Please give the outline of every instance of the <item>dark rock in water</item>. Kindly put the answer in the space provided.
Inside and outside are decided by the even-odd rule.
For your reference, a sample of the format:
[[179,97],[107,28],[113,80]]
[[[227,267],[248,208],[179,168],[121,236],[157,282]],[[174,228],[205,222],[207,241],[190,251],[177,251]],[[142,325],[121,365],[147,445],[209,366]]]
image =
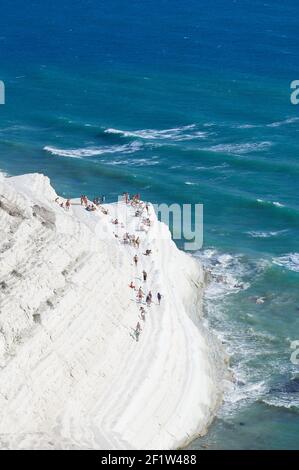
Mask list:
[[240,426],[244,426],[246,424],[244,422],[240,422],[239,424]]

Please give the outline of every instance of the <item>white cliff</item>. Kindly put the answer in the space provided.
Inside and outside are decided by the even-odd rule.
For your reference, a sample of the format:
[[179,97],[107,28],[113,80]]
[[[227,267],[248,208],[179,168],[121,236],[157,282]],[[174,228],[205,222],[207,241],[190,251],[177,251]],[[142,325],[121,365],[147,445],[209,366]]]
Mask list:
[[[141,242],[139,250],[123,244],[113,234],[116,228],[110,221],[115,216],[126,225],[118,233],[135,231],[134,209],[121,203],[107,205],[109,216],[99,212],[87,212],[76,200],[68,212],[55,202],[56,194],[46,176],[32,174],[0,180],[0,448],[29,449],[47,448],[128,449],[171,449],[182,445],[196,435],[204,432],[211,419],[219,397],[215,377],[216,373],[202,325],[195,319],[200,315],[203,275],[200,265],[189,256],[177,249],[166,226],[160,223],[150,207],[151,227],[145,232],[138,232]],[[141,320],[135,292],[128,287],[131,281],[154,293],[154,304],[147,310],[145,323]],[[143,326],[139,341],[135,339],[134,330],[138,321]],[[140,279],[143,268],[149,273],[146,284]],[[158,290],[163,294],[161,305],[157,305],[155,296]],[[136,252],[139,257],[137,269],[132,260]],[[153,251],[150,257],[142,255],[148,247]]]

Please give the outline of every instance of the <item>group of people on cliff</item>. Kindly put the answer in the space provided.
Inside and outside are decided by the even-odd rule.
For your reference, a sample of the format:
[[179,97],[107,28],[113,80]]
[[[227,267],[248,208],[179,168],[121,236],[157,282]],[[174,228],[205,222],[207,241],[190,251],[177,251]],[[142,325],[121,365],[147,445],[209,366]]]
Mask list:
[[[141,218],[146,210],[146,217],[143,217],[142,222],[145,226],[151,227],[150,211],[148,203],[142,203],[140,194],[136,194],[132,196],[127,192],[123,192],[123,200],[125,204],[133,207],[135,211],[134,215]],[[105,201],[105,196],[95,197],[91,203],[87,196],[81,193],[80,200],[80,205],[90,212],[97,211],[99,208],[104,214],[108,215],[108,209],[101,206]],[[144,301],[145,306],[149,308],[151,307],[153,300],[153,296],[151,290],[145,295],[142,287],[136,288],[132,281],[128,286],[136,292],[136,299],[139,305]],[[127,232],[123,236],[123,243],[131,245],[135,248],[139,249],[141,241],[139,236],[131,235]],[[60,201],[58,197],[54,201],[66,210],[69,210],[71,206],[71,200]],[[138,341],[142,330],[139,320],[134,330],[136,341]],[[141,320],[145,322],[146,318],[146,309],[140,305],[139,310]],[[137,268],[140,260],[136,253],[133,258],[133,265]],[[142,279],[145,284],[148,279],[148,273],[143,269],[142,274]],[[158,305],[161,305],[162,295],[159,291],[156,295]],[[119,225],[123,226],[117,218],[110,221],[115,225]],[[145,256],[150,256],[152,252],[148,247],[143,254]]]

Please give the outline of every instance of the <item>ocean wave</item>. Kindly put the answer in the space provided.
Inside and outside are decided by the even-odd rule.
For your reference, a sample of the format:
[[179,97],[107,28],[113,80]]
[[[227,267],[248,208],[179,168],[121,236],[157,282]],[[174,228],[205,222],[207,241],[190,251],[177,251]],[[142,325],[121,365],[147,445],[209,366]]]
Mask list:
[[259,151],[264,151],[271,147],[274,143],[267,141],[262,142],[249,143],[237,144],[219,144],[209,147],[202,149],[204,150],[219,153],[226,153],[230,154],[241,155]]
[[290,253],[281,257],[273,258],[273,263],[280,266],[284,267],[292,271],[299,272],[299,253]]
[[226,168],[230,166],[228,163],[224,163],[220,165],[208,166],[198,166],[194,168],[197,170],[212,170],[217,169]]
[[166,139],[176,141],[184,141],[198,139],[203,139],[209,134],[206,132],[197,130],[195,123],[190,125],[162,130],[152,129],[144,129],[132,131],[121,130],[112,128],[105,129],[104,133],[118,135],[124,137],[128,137],[139,138],[147,140],[164,140]]
[[241,281],[246,272],[246,268],[242,262],[242,255],[233,255],[220,253],[216,250],[212,249],[207,249],[196,253],[195,257],[199,258],[206,271],[208,274],[208,284],[206,288],[206,298],[211,300],[212,299],[220,298],[226,295],[239,292],[241,290],[248,289],[251,285],[247,282]]
[[185,183],[186,185],[190,185],[195,186],[196,185],[197,187],[198,183],[187,181]]
[[277,201],[268,201],[260,198],[256,200],[258,203],[268,205],[273,205],[277,207],[285,207],[285,205]]
[[139,159],[135,159],[127,160],[129,159],[114,160],[110,160],[104,161],[101,163],[112,165],[118,165],[137,166],[143,166],[141,167],[148,166],[154,166],[160,164],[159,160],[155,159],[156,158],[150,159],[143,158]]
[[275,231],[253,231],[245,232],[245,233],[254,238],[266,238],[275,237],[280,235],[288,231],[287,229],[283,229],[285,230]]
[[232,126],[233,128],[242,129],[250,129],[260,127],[260,126],[252,124],[241,124],[243,125],[238,125]]
[[56,156],[75,158],[81,159],[87,157],[91,157],[106,154],[122,153],[129,154],[141,150],[142,144],[138,142],[131,142],[133,143],[123,145],[115,146],[106,146],[86,148],[68,149],[60,149],[55,147],[47,146],[44,147],[44,150]]
[[[251,287],[251,283],[255,283],[260,275],[271,265],[271,261],[264,259],[250,261],[245,255],[237,254],[222,253],[213,248],[199,251],[195,256],[199,258],[207,274],[207,279],[204,298],[204,308],[206,312],[205,321],[224,345],[227,353],[231,358],[231,369],[233,380],[224,383],[224,404],[219,412],[219,416],[231,416],[232,412],[242,409],[245,403],[253,403],[265,396],[269,389],[267,375],[253,370],[248,361],[255,358],[261,351],[265,351],[277,339],[273,336],[262,334],[254,327],[246,323],[240,318],[251,314],[244,312],[238,312],[233,298]],[[231,306],[235,311],[235,315],[231,316]]]
[[278,397],[276,397],[262,398],[260,401],[265,404],[272,407],[279,408],[284,408],[289,410],[294,409],[298,410],[299,408],[299,397],[297,396],[290,397],[289,394],[282,394]]
[[285,125],[294,123],[298,121],[299,119],[299,117],[291,117],[293,118],[288,118],[282,121],[272,122],[274,123],[267,124],[267,127],[273,128],[278,127]]
[[280,127],[285,125],[292,124],[298,121],[299,119],[298,117],[294,117],[290,118],[287,118],[281,121],[278,121],[266,124],[240,124],[232,126],[232,128],[243,129],[261,128],[265,127],[272,128]]

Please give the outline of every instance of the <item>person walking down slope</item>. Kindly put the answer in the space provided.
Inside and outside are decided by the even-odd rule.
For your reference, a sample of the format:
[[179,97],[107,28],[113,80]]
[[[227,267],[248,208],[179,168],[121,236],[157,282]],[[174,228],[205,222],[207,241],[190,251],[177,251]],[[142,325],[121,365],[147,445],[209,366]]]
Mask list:
[[138,261],[138,257],[136,254],[133,259],[135,265],[137,268]]
[[69,210],[71,205],[70,201],[71,200],[67,199],[66,204],[66,210]]
[[147,273],[144,269],[142,273],[143,275],[143,281],[146,282],[147,280]]
[[157,296],[159,306],[160,305],[162,297],[162,296],[158,291]]
[[137,294],[137,298],[138,302],[141,302],[143,298],[144,294],[141,287],[140,287]]
[[139,322],[138,322],[135,329],[135,335],[137,343],[139,341],[139,337],[141,332],[141,327]]
[[145,311],[144,307],[140,307],[140,314],[143,321],[145,322],[145,318],[146,320],[145,315]]
[[146,298],[146,303],[149,308],[151,305],[152,299],[150,295],[148,294]]

